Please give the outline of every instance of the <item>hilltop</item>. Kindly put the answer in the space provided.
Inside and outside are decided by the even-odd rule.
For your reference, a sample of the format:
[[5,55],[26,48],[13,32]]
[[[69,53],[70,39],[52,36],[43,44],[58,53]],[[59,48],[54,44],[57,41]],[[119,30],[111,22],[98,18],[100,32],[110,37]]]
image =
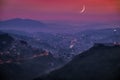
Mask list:
[[54,71],[49,74],[42,76],[36,79],[33,80],[120,80],[120,51],[120,46],[118,45],[109,46],[108,44],[108,46],[103,44],[97,44],[96,46],[96,43],[93,47],[86,51],[78,55],[70,62],[62,68]]

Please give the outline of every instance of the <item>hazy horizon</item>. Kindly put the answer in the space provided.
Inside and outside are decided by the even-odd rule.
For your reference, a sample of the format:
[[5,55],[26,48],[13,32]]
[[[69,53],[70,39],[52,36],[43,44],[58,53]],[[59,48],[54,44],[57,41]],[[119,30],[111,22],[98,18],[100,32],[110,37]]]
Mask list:
[[[30,1],[26,0],[1,0],[0,11],[1,11],[0,16],[0,20],[3,21],[9,20],[17,18],[23,19],[27,19],[39,21],[47,25],[49,27],[47,27],[48,29],[43,28],[38,29],[38,28],[33,29],[33,28],[28,30],[28,31],[37,30],[35,31],[44,30],[47,32],[52,31],[60,32],[64,31],[65,32],[80,31],[92,29],[96,29],[111,28],[115,28],[120,27],[120,5],[118,0],[79,0],[28,0]],[[19,29],[21,30],[20,27]]]

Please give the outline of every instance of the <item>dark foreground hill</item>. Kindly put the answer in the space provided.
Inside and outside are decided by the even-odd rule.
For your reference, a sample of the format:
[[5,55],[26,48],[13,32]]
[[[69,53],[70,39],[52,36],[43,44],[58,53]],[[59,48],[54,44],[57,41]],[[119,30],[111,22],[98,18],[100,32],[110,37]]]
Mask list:
[[110,45],[109,46],[101,45],[97,45],[96,47],[96,45],[87,51],[75,57],[72,61],[62,68],[52,72],[50,74],[42,76],[38,78],[34,79],[35,80],[120,80],[120,47],[118,44],[117,46],[113,45],[114,46]]
[[0,80],[30,80],[37,77],[38,75],[42,75],[43,73],[47,73],[57,67],[61,64],[62,64],[61,60],[57,58],[55,58],[49,50],[45,49],[32,47],[27,41],[21,40],[14,38],[10,35],[6,33],[1,33],[0,36]]

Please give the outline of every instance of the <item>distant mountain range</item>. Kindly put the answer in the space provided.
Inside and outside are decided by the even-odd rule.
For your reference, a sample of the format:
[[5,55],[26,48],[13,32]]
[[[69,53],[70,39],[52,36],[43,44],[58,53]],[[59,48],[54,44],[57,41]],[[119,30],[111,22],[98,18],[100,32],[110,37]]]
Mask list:
[[74,59],[62,68],[51,72],[51,73],[48,74],[40,77],[41,78],[33,79],[36,80],[120,80],[120,45],[118,46],[113,46],[115,45],[110,46],[105,44],[106,45],[102,44],[98,44],[86,51],[81,54],[77,55]]
[[25,27],[32,28],[30,27],[34,28],[41,27],[45,27],[47,26],[43,23],[39,21],[27,19],[23,19],[17,18],[15,19],[13,19],[4,21],[0,21],[0,27],[12,27],[10,28],[15,27],[16,27],[27,28]]

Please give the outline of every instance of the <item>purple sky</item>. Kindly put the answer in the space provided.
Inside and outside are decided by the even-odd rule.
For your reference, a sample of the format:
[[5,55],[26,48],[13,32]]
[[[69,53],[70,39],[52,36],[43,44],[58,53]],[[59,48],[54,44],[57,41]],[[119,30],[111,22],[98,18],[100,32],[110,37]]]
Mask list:
[[[102,23],[104,27],[116,27],[113,25],[118,25],[119,27],[120,15],[120,1],[118,0],[1,0],[0,5],[0,18],[1,20],[5,20],[15,18],[30,19],[37,20],[41,21],[45,23],[54,23],[63,24],[59,27],[64,27],[66,26],[70,28],[76,27],[74,28],[78,28],[77,27],[88,29],[86,28],[93,28],[96,26],[97,29]],[[84,11],[81,13],[82,9]],[[85,7],[85,8],[83,7],[84,5]],[[95,26],[92,26],[93,25]]]

